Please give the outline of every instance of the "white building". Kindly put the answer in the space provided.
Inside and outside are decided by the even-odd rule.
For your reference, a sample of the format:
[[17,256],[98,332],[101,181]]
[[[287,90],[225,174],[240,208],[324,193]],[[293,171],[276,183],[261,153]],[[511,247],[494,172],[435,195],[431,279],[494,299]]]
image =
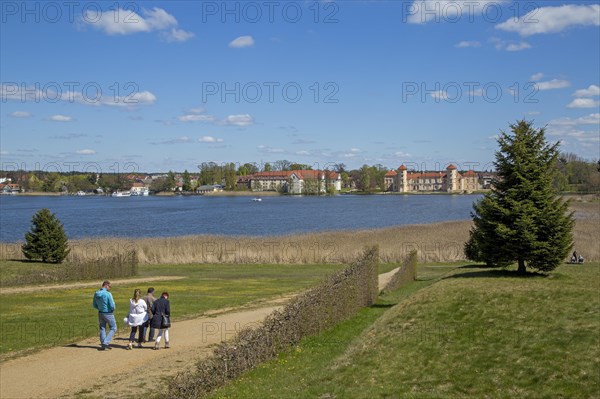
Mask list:
[[249,186],[254,191],[279,191],[294,194],[309,194],[326,193],[328,189],[335,191],[340,191],[342,182],[340,174],[332,171],[312,170],[293,170],[291,171],[282,171],[260,172],[244,177],[244,181],[248,182]]

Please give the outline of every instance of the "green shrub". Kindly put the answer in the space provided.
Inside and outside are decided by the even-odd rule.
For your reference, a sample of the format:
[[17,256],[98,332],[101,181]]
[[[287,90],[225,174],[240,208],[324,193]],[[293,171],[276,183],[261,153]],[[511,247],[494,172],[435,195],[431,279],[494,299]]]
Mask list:
[[58,219],[49,209],[43,208],[36,213],[32,218],[32,222],[31,231],[25,234],[26,243],[22,247],[22,251],[25,257],[30,260],[41,260],[45,263],[61,263],[69,253],[67,236],[64,231],[62,223]]

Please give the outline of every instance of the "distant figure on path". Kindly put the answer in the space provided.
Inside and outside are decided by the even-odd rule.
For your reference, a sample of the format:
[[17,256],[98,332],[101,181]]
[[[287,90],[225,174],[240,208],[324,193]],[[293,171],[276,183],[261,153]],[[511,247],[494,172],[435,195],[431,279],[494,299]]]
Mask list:
[[160,298],[154,302],[152,309],[153,316],[151,324],[151,327],[159,330],[154,348],[156,350],[160,349],[160,342],[163,335],[165,339],[165,349],[169,348],[169,327],[163,327],[163,315],[167,315],[170,316],[170,307],[169,296],[168,292],[163,292]]
[[584,257],[581,255],[579,255],[578,258],[578,262],[579,264],[583,264],[584,262]]
[[[98,310],[98,315],[100,334],[100,340],[101,348],[98,350],[111,350],[110,343],[117,330],[116,320],[114,316],[115,304],[112,294],[110,293],[111,285],[110,281],[104,281],[101,288],[95,292],[93,300],[93,307]],[[110,331],[106,334],[106,325],[108,324]]]
[[579,263],[578,262],[579,257],[576,251],[574,251],[572,255],[571,262],[573,264]]
[[154,290],[153,286],[147,289],[147,295],[143,298],[146,303],[148,311],[148,320],[141,326],[140,331],[140,342],[146,342],[146,334],[146,330],[149,329],[148,339],[147,341],[150,342],[154,341],[154,337],[155,329],[150,326],[153,314],[152,315],[152,310],[153,304],[156,299],[153,295]]
[[[148,320],[147,305],[144,299],[141,298],[141,289],[135,289],[133,296],[130,300],[129,313],[127,323],[131,328],[131,330],[127,350],[132,350],[138,328],[142,326]],[[142,339],[143,337],[140,333],[138,343],[138,347],[142,347]]]

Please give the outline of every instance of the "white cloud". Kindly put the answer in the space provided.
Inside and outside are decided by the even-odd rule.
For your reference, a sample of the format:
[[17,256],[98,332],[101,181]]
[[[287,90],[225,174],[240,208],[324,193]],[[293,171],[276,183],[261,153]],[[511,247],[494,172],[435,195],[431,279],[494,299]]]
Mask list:
[[[126,96],[117,96],[105,98],[101,98],[97,103],[98,104],[90,103],[93,105],[103,105],[119,107],[134,107],[138,105],[153,105],[156,101],[156,96],[152,93],[148,91],[143,91],[141,92],[136,92]],[[80,101],[81,104],[85,102]]]
[[577,98],[567,105],[568,108],[595,108],[600,106],[600,101],[595,100],[591,98]]
[[533,81],[537,81],[541,80],[544,76],[544,73],[540,72],[533,75],[532,75],[530,79]]
[[267,153],[283,153],[286,151],[283,149],[279,148],[275,148],[261,144],[257,146],[260,152]]
[[478,41],[462,41],[455,45],[455,47],[460,48],[476,47],[480,47],[481,45],[482,44]]
[[152,142],[151,144],[156,145],[160,145],[169,144],[167,145],[176,144],[183,144],[192,143],[193,141],[190,137],[186,136],[182,136],[180,137],[163,141],[159,142]]
[[152,10],[142,9],[142,16],[131,10],[126,10],[119,8],[115,10],[105,10],[99,12],[88,10],[85,14],[83,19],[85,23],[91,25],[109,35],[126,35],[141,32],[149,32],[157,30],[162,30],[171,27],[177,26],[177,22],[176,18],[168,13],[163,9],[155,7]]
[[506,51],[513,52],[520,51],[531,48],[531,45],[525,42],[521,42],[517,44],[514,43],[508,44],[505,48]]
[[150,10],[142,8],[140,15],[132,10],[125,10],[120,8],[98,12],[90,10],[86,11],[82,19],[85,24],[91,25],[109,35],[126,35],[143,32],[146,33],[155,31],[159,31],[162,38],[168,42],[184,42],[194,37],[194,33],[177,28],[178,22],[176,18],[161,8],[155,7]]
[[203,113],[206,111],[202,108],[192,108],[185,114],[178,117],[178,120],[182,122],[200,122],[213,123],[217,125],[229,125],[240,126],[240,127],[252,125],[254,122],[253,118],[248,114],[234,115],[230,115],[223,120],[221,120],[212,115]]
[[597,133],[600,126],[600,114],[596,113],[574,119],[570,118],[562,118],[549,121],[547,125],[547,132],[549,136],[555,137],[561,141],[561,150],[568,152],[575,152],[582,157],[597,158],[598,150],[598,146],[600,143],[600,135]]
[[10,154],[9,151],[4,150],[0,150],[0,155],[8,155]]
[[531,45],[528,43],[523,41],[519,43],[512,43],[501,39],[496,37],[490,38],[490,42],[495,43],[495,48],[498,50],[503,50],[512,52],[525,50],[531,48]]
[[[84,93],[82,90],[78,91],[63,91],[58,93],[52,89],[40,90],[39,86],[27,87],[23,85],[5,84],[0,85],[0,95],[3,99],[24,102],[38,102],[47,100],[53,102],[58,100],[70,103],[75,103],[92,106],[106,106],[125,107],[132,108],[138,105],[151,105],[155,103],[157,98],[154,94],[148,91],[131,91],[132,87],[126,86],[123,91],[132,92],[122,96],[102,96],[102,88],[98,87],[96,92]],[[108,88],[105,92],[109,93]]]
[[477,89],[469,91],[469,95],[475,97],[473,96],[480,97],[484,95],[484,89]]
[[229,43],[229,47],[234,48],[239,48],[250,47],[254,45],[254,40],[252,36],[240,36]]
[[430,94],[431,97],[437,100],[446,100],[449,98],[447,93],[445,91],[441,90],[439,91],[435,91],[431,93]]
[[27,118],[31,116],[32,115],[28,112],[24,111],[16,111],[9,114],[13,117],[18,118]]
[[179,116],[178,119],[183,122],[213,122],[215,121],[215,117],[211,115],[191,114],[187,114],[185,115]]
[[575,119],[567,117],[562,118],[553,120],[548,123],[550,124],[560,126],[570,126],[587,125],[591,125],[600,124],[600,113],[595,113],[584,116]]
[[243,126],[248,126],[253,124],[254,122],[253,117],[248,114],[243,114],[241,115],[230,115],[225,119],[224,123],[228,125]]
[[414,0],[410,6],[403,7],[407,22],[417,24],[421,24],[429,22],[456,22],[460,20],[467,22],[472,22],[475,17],[485,15],[481,12],[491,5],[497,5],[507,2],[507,0],[481,0],[477,1],[443,0]]
[[74,119],[70,116],[62,115],[58,114],[50,117],[49,120],[53,121],[62,122],[69,122],[73,120]]
[[512,32],[516,32],[522,36],[529,36],[537,34],[553,33],[557,33],[574,26],[600,26],[600,18],[598,18],[600,11],[600,5],[595,4],[593,5],[569,5],[541,7],[531,11],[518,19],[512,18],[502,23],[496,25],[496,29]]
[[92,149],[80,149],[82,150],[78,150],[75,152],[79,155],[92,155],[96,154],[96,151]]
[[574,94],[573,92],[573,96],[581,98],[582,97],[589,97],[600,96],[600,87],[595,85],[590,85],[587,89],[583,89],[577,90]]
[[310,152],[305,150],[299,150],[294,153],[297,155],[310,155]]
[[203,136],[198,140],[199,142],[208,143],[220,143],[224,141],[224,140],[220,138],[216,138],[211,136]]
[[553,79],[549,81],[537,82],[536,85],[537,89],[542,91],[543,90],[547,90],[560,89],[565,88],[570,86],[570,82],[566,80]]
[[49,136],[50,139],[67,140],[77,139],[82,137],[86,137],[86,134],[76,133],[68,133],[70,134],[60,135]]
[[162,32],[162,37],[168,42],[184,42],[194,37],[196,35],[192,32],[185,31],[181,29],[172,28],[169,32]]

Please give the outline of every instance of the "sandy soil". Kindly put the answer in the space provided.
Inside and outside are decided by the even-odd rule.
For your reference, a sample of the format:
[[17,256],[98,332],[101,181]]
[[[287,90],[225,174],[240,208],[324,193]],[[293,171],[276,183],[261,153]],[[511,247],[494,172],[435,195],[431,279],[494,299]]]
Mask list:
[[[170,332],[171,349],[152,350],[153,344],[147,342],[142,349],[125,350],[129,338],[123,335],[114,337],[112,344],[113,349],[109,351],[99,351],[98,338],[88,339],[77,343],[45,350],[31,355],[6,361],[0,365],[0,398],[40,398],[79,397],[118,398],[143,397],[145,392],[158,390],[158,384],[163,384],[166,377],[174,375],[179,371],[192,367],[198,359],[210,353],[213,345],[233,337],[240,328],[260,324],[268,314],[282,306],[290,296],[266,302],[255,308],[243,308],[228,312],[224,311],[196,319],[179,322],[175,320]],[[383,288],[397,269],[379,276],[379,287]]]

